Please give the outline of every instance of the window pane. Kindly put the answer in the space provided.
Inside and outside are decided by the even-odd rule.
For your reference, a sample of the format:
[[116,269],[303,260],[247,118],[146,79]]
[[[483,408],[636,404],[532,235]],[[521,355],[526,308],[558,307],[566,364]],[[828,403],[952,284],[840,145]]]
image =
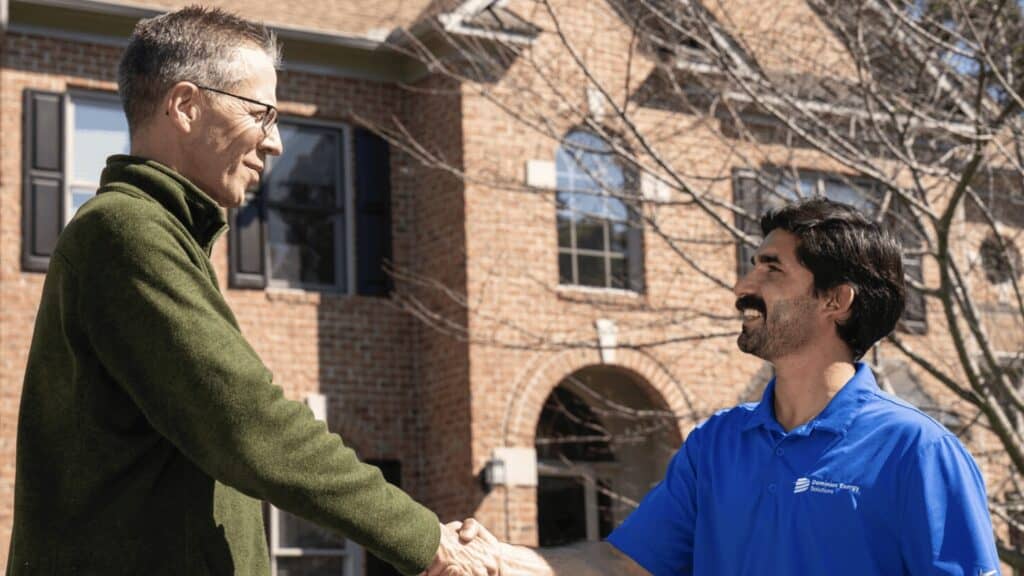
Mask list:
[[625,202],[618,198],[610,197],[606,199],[606,207],[605,214],[610,219],[618,221],[627,221],[628,217],[628,210]]
[[268,212],[268,225],[271,278],[285,280],[292,284],[305,284],[334,285],[339,283],[336,276],[335,257],[335,216],[271,208]]
[[74,215],[83,204],[90,199],[95,196],[95,189],[91,187],[71,187],[71,210],[67,217],[69,218]]
[[574,192],[587,192],[595,194],[601,194],[601,189],[600,184],[589,174],[580,170],[573,173],[572,184],[570,190]]
[[559,253],[559,282],[563,284],[573,284],[572,261],[572,255],[565,253]]
[[775,207],[780,206],[803,197],[809,197],[814,195],[814,181],[801,178],[799,182],[795,182],[788,177],[784,177],[778,181],[771,193],[767,195],[768,205]]
[[588,175],[577,167],[573,166],[567,171],[559,171],[557,175],[557,189],[569,194],[579,192],[600,193],[599,185]]
[[343,537],[317,525],[293,515],[283,510],[278,510],[280,546],[286,548],[309,548],[332,549],[345,549],[346,541]]
[[73,97],[74,133],[73,137],[72,170],[73,178],[78,181],[99,182],[101,173],[106,164],[106,157],[116,154],[127,154],[129,150],[129,136],[127,122],[119,101],[99,98]]
[[567,151],[573,161],[570,165],[580,171],[589,173],[595,179],[604,183],[613,183],[618,167],[607,143],[595,134],[583,131],[575,131],[565,139],[563,150]]
[[613,256],[610,260],[611,272],[611,288],[626,289],[629,287],[627,267],[627,261],[625,257],[619,258]]
[[269,201],[333,208],[340,208],[341,204],[338,192],[342,183],[341,164],[340,131],[315,127],[281,124],[279,128],[285,153],[271,163],[265,176],[265,192]]
[[564,210],[569,208],[571,204],[572,200],[572,194],[568,192],[562,191],[566,189],[559,185],[559,190],[556,195],[556,210]]
[[559,200],[564,199],[567,203],[570,199],[571,193],[573,189],[573,171],[564,172],[559,169],[557,172],[557,188],[559,191],[558,196]]
[[601,256],[594,256],[581,255],[577,256],[579,271],[579,280],[578,284],[588,286],[607,287],[605,265],[605,258]]
[[573,216],[571,212],[563,210],[560,210],[557,215],[558,243],[559,247],[571,247],[571,228]]
[[855,187],[847,182],[830,178],[825,181],[825,193],[826,197],[834,201],[846,204],[856,208],[869,218],[873,218],[878,210],[878,206],[867,195],[871,192],[863,187]]
[[581,191],[600,193],[621,190],[625,185],[624,173],[609,147],[602,139],[595,135],[584,131],[577,131],[568,135],[556,155],[556,167],[558,175],[558,186],[560,190]]
[[630,227],[626,222],[612,222],[610,225],[610,250],[614,252],[625,252],[628,248],[628,235]]
[[345,576],[344,557],[317,557],[303,556],[301,557],[277,557],[277,576]]
[[599,195],[587,194],[582,194],[578,193],[573,195],[571,199],[571,207],[577,212],[584,215],[588,215],[599,218],[605,216],[605,198]]
[[620,190],[624,187],[625,181],[623,172],[617,163],[614,157],[599,157],[601,163],[594,168],[595,172],[595,179],[603,190],[608,191]]
[[582,249],[606,251],[604,233],[605,221],[591,218],[581,218],[576,225],[576,234],[577,248]]

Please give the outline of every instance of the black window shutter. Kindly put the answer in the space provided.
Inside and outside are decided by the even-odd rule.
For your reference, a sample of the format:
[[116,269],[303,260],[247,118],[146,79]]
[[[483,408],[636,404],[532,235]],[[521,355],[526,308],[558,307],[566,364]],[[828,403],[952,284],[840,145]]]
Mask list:
[[24,270],[45,272],[64,222],[64,102],[65,94],[26,90],[23,99],[23,164],[22,229],[22,266]]
[[[921,250],[923,234],[908,203],[898,195],[894,195],[889,211],[886,215],[886,226],[899,237],[905,254],[903,260],[905,276],[920,284],[924,284],[922,255],[916,254],[908,256],[906,252],[916,252]],[[897,328],[912,334],[927,334],[927,316],[925,294],[906,283],[905,309]]]
[[355,178],[356,264],[357,292],[363,295],[386,296],[392,291],[392,279],[383,266],[392,258],[390,179],[390,154],[388,142],[371,131],[359,128],[354,131],[355,165]]
[[627,234],[627,260],[629,289],[636,292],[642,293],[645,287],[644,280],[644,254],[643,231],[640,218],[637,216],[631,224]]
[[[401,487],[401,462],[397,460],[380,460],[366,459],[365,463],[376,466],[381,470],[384,477],[388,482],[396,486]],[[374,555],[368,552],[366,555],[365,576],[401,576],[400,573],[391,566]]]
[[[912,287],[906,283],[905,308],[898,327],[903,331],[913,334],[923,334],[927,332],[927,325],[926,302],[924,293]],[[905,275],[920,283],[924,282],[923,276],[922,261],[920,255],[912,258],[904,258],[904,265]]]
[[261,289],[266,286],[265,245],[265,221],[262,198],[262,194],[248,194],[245,203],[231,211],[231,233],[229,239],[229,284],[232,288]]
[[[735,217],[735,227],[748,235],[760,236],[761,232],[759,223],[760,211],[760,204],[758,196],[758,185],[757,177],[754,173],[738,171],[734,173],[733,182],[734,205],[746,211],[749,217],[743,216],[737,213]],[[737,280],[745,275],[751,268],[750,261],[757,249],[737,240],[736,252],[737,256]]]

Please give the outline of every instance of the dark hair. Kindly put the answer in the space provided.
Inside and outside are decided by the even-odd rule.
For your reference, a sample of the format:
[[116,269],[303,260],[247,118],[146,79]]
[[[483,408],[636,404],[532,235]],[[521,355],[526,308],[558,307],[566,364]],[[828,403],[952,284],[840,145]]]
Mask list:
[[280,61],[280,50],[274,33],[261,24],[252,22],[220,9],[197,6],[189,6],[180,10],[140,21],[135,28],[120,63],[118,73],[119,91],[130,129],[134,131],[148,119],[166,92],[176,83],[185,80],[216,88],[230,90],[246,79],[241,74],[243,67],[237,66],[238,48],[247,45],[264,51],[277,66]]
[[760,225],[765,237],[773,230],[782,229],[798,237],[797,259],[813,273],[815,296],[842,284],[850,284],[856,293],[849,318],[837,326],[837,332],[858,360],[876,342],[893,330],[904,309],[905,295],[901,244],[891,232],[866,218],[853,207],[822,198],[813,198],[770,211],[761,218]]

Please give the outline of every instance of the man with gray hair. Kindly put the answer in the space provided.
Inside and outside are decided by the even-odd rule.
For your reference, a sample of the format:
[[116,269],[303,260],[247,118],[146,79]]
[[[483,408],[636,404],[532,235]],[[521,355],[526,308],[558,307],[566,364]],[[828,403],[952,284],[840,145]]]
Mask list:
[[364,464],[301,403],[287,400],[243,335],[220,291],[210,258],[213,244],[227,227],[222,208],[240,205],[246,189],[258,182],[267,156],[282,154],[275,97],[278,44],[266,27],[219,10],[191,7],[138,23],[119,69],[120,90],[131,133],[131,155],[110,157],[96,198],[81,208],[60,237],[47,273],[26,372],[19,418],[14,523],[7,574],[93,574],[254,575],[270,573],[261,499],[355,540],[405,573],[480,575],[496,573],[496,561],[480,542],[461,543],[452,526],[440,526],[436,515],[387,482],[378,469]]

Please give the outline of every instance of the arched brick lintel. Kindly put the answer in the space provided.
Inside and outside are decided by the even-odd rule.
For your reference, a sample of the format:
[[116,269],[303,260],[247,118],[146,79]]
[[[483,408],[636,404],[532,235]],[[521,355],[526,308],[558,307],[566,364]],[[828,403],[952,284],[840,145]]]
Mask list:
[[[567,349],[546,356],[524,371],[509,400],[504,421],[504,446],[533,446],[538,422],[544,403],[554,388],[566,378],[584,368],[595,366],[603,366],[623,370],[632,374],[640,385],[645,385],[658,396],[665,407],[677,414],[684,414],[693,412],[692,399],[686,390],[658,360],[645,352],[631,349],[616,349],[614,363],[603,363],[598,351],[590,349]],[[685,436],[685,422],[680,419],[679,437]]]

